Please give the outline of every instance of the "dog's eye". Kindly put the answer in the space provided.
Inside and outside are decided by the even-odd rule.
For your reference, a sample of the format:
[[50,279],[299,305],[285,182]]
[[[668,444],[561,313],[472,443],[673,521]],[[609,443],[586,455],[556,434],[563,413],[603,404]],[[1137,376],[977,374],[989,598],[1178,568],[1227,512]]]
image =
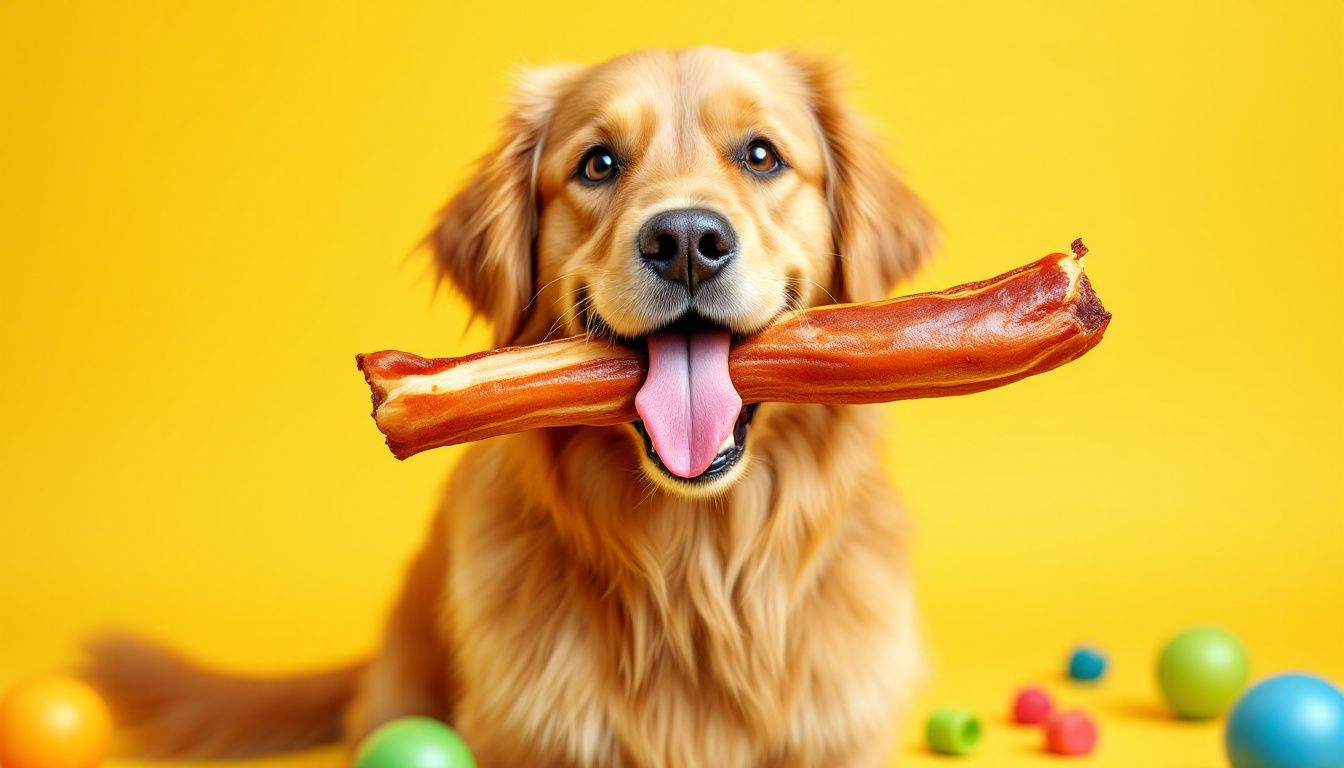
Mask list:
[[752,173],[761,176],[770,176],[782,169],[783,165],[773,146],[766,141],[758,139],[750,143],[746,148],[742,161],[745,168]]
[[578,174],[582,180],[593,184],[607,182],[616,176],[617,166],[614,155],[607,147],[598,146],[587,151],[579,165]]

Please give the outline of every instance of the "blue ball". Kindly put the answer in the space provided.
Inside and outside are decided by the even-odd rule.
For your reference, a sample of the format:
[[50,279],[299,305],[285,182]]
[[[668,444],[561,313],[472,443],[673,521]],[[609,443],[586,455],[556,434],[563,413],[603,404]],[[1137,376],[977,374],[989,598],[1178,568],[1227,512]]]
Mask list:
[[1344,695],[1327,680],[1304,674],[1285,674],[1264,680],[1245,693],[1234,706],[1227,724],[1226,745],[1229,759],[1234,768],[1339,768],[1344,765]]
[[1107,662],[1106,656],[1099,649],[1084,646],[1074,650],[1070,659],[1068,670],[1069,676],[1075,680],[1090,681],[1100,679],[1105,673]]

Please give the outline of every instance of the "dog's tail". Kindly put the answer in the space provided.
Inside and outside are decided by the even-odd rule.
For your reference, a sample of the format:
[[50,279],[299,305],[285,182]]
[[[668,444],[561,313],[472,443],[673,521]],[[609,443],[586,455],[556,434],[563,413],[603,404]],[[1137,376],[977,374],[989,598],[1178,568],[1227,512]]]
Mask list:
[[106,697],[119,728],[124,729],[136,754],[147,757],[197,760],[242,758],[303,748],[340,740],[344,707],[354,696],[362,664],[325,672],[284,678],[257,678],[227,675],[205,668],[154,645],[124,636],[107,636],[91,642],[85,677]]

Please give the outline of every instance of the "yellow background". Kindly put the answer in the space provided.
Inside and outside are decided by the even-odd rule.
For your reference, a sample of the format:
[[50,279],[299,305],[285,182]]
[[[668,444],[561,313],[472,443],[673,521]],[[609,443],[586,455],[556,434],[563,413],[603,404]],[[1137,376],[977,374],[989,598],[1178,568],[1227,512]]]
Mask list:
[[[1104,739],[1095,766],[1220,766],[1220,726],[1165,721],[1149,676],[1161,638],[1190,621],[1217,621],[1246,639],[1257,675],[1298,667],[1344,679],[1344,325],[1341,321],[1344,249],[1344,5],[1338,2],[878,3],[701,2],[95,3],[0,2],[0,403],[0,684],[69,663],[86,633],[112,625],[142,630],[228,667],[270,671],[322,665],[366,652],[456,449],[394,462],[367,417],[367,392],[351,362],[354,352],[389,347],[450,356],[488,344],[481,327],[463,335],[463,305],[432,294],[425,259],[408,255],[435,210],[489,144],[514,65],[597,60],[628,49],[708,43],[746,49],[789,46],[836,54],[852,64],[855,100],[883,127],[894,153],[947,228],[943,256],[909,288],[936,288],[997,273],[1086,236],[1090,273],[1116,318],[1104,344],[1077,365],[988,394],[890,406],[889,466],[916,516],[918,584],[936,674],[900,737],[905,766],[941,763],[921,750],[917,725],[933,705],[969,705],[986,717],[985,747],[967,765],[1041,765],[1036,736],[1002,723],[1013,687],[1037,679],[1100,715]],[[1116,675],[1099,688],[1073,689],[1057,677],[1068,647],[1088,639],[1111,650]],[[332,751],[263,763],[267,766],[334,766]]]

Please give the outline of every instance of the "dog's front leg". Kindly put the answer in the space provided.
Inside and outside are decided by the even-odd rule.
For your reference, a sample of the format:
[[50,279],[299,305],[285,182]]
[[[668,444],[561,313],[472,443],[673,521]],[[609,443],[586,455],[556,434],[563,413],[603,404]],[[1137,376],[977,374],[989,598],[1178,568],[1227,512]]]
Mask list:
[[879,743],[872,745],[860,745],[841,753],[831,752],[820,755],[814,753],[805,756],[796,754],[782,757],[767,763],[768,768],[884,768],[893,764],[894,750],[887,744]]
[[893,751],[889,745],[883,744],[878,744],[873,746],[864,746],[856,748],[846,755],[826,764],[838,768],[881,768],[892,765]]
[[446,648],[438,624],[447,565],[447,547],[440,515],[435,518],[428,540],[410,565],[401,593],[386,626],[382,645],[364,674],[358,695],[347,713],[345,732],[346,743],[352,748],[377,727],[396,718],[419,715],[451,720],[453,682]]

